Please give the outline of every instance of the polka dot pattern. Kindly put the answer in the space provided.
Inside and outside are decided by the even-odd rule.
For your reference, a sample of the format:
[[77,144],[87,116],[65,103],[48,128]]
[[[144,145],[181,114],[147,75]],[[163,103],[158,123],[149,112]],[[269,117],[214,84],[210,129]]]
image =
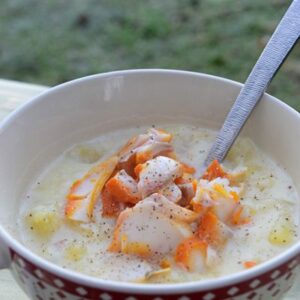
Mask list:
[[233,296],[237,294],[239,292],[239,288],[235,287],[233,287],[229,289],[227,293],[229,296]]
[[83,296],[87,295],[87,291],[82,287],[78,287],[77,289],[76,287],[76,291],[79,295]]
[[53,281],[54,285],[60,288],[63,288],[64,287],[64,283],[59,279],[54,279]]
[[182,296],[177,299],[179,300],[190,300],[190,298],[186,296]]
[[87,300],[91,299],[106,300],[207,300],[215,300],[219,299],[228,300],[276,300],[280,299],[292,284],[299,266],[300,266],[300,255],[278,267],[255,278],[251,278],[244,282],[236,282],[232,285],[223,287],[213,290],[209,290],[180,295],[154,295],[134,295],[97,289],[89,286],[79,285],[63,278],[58,277],[45,270],[41,269],[29,262],[13,251],[11,251],[12,264],[11,267],[14,276],[30,297],[35,300],[59,300],[63,299],[68,300]]
[[209,294],[204,295],[203,300],[212,300],[216,298],[215,294],[211,293],[207,293]]
[[105,293],[101,293],[99,297],[99,299],[104,300],[112,300],[112,298],[109,294]]

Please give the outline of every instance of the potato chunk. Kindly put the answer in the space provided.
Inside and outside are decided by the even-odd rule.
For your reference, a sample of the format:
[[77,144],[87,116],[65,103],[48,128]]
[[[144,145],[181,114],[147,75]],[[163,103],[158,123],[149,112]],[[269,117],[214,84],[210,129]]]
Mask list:
[[50,211],[40,210],[38,211],[34,211],[30,213],[26,216],[26,222],[32,232],[36,234],[41,237],[48,237],[54,233],[60,226],[61,223],[58,214],[54,211]]
[[271,231],[269,234],[269,241],[271,244],[280,246],[289,244],[293,242],[294,232],[294,230],[292,222],[287,219],[287,220],[280,222],[277,224],[275,226]]
[[65,251],[65,258],[72,261],[78,261],[82,259],[87,252],[87,251],[86,247],[82,245],[72,244],[66,248]]

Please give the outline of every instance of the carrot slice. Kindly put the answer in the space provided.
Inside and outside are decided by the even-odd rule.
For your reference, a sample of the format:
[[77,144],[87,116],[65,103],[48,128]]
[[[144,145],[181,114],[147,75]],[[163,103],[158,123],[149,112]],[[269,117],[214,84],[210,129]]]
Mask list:
[[136,154],[136,164],[142,164],[146,162],[148,160],[152,159],[153,157],[153,152],[150,150],[145,150],[147,151],[139,152]]
[[171,263],[170,262],[167,258],[163,258],[160,263],[161,264],[159,264],[161,268],[165,269],[166,268],[170,268],[171,267]]
[[198,182],[195,178],[192,182],[192,186],[193,186],[194,193],[196,193],[198,184]]
[[222,167],[217,160],[214,160],[207,169],[206,171],[202,177],[202,179],[206,179],[206,180],[210,181],[214,179],[219,177],[224,178],[228,177],[227,176],[227,173],[224,171]]
[[193,269],[195,263],[194,259],[193,254],[197,253],[202,257],[206,257],[207,245],[204,241],[199,240],[197,237],[193,236],[182,241],[177,247],[175,257],[175,261],[186,269],[189,270]]
[[246,269],[252,268],[253,267],[257,265],[257,262],[255,261],[245,261],[243,264]]
[[119,214],[121,210],[121,206],[120,202],[116,201],[112,196],[107,189],[105,187],[101,194],[102,202],[102,215],[106,217],[117,217]]
[[183,170],[184,173],[193,174],[197,171],[196,170],[194,167],[188,165],[188,164],[181,162],[180,162],[182,166]]
[[236,193],[238,192],[232,191],[229,192],[232,197],[233,198],[235,202],[239,202],[240,199],[238,194]]
[[216,215],[211,212],[206,212],[202,217],[199,223],[197,233],[200,239],[206,240],[208,244],[216,246],[221,243],[219,230],[217,224],[218,226],[218,219]]
[[160,135],[160,140],[163,142],[170,142],[172,139],[172,135],[166,131],[162,129],[156,129],[159,134],[160,132],[161,137]]
[[250,222],[250,218],[244,217],[242,215],[244,208],[244,207],[240,205],[240,206],[237,207],[232,216],[232,224],[235,225],[244,225],[249,223]]
[[137,184],[134,179],[127,174],[124,170],[122,170],[119,172],[106,183],[106,187],[110,193],[116,200],[120,202],[136,204],[140,199],[137,188]]
[[144,168],[143,164],[139,164],[134,168],[134,172],[137,178],[138,178],[140,173],[143,169]]

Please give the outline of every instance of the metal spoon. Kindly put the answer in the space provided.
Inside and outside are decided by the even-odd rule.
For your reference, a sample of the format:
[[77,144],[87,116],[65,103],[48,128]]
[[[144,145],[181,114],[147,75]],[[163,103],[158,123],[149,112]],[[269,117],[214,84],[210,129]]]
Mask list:
[[299,38],[300,34],[300,0],[294,0],[286,12],[266,46],[247,79],[227,117],[212,146],[204,163],[203,169],[206,169],[209,164],[215,159],[221,162],[224,158],[256,105],[261,98],[266,89],[279,68],[286,58]]

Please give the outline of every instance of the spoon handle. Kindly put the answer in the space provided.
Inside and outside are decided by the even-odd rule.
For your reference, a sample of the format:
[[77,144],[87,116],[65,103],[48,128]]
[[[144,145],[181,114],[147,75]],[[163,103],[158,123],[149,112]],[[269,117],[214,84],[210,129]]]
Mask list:
[[247,79],[227,117],[212,146],[204,163],[204,169],[215,159],[221,162],[226,155],[255,106],[261,98],[266,89],[274,76],[300,36],[300,0],[294,0],[286,12],[266,46]]

